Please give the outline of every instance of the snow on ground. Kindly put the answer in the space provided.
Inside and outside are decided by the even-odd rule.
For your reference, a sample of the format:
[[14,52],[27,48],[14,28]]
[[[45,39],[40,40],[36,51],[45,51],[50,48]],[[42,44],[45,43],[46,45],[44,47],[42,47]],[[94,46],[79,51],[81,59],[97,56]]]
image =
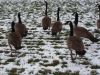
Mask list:
[[[51,34],[46,34],[51,31],[47,30],[45,32],[42,28],[41,23],[41,19],[43,18],[44,14],[45,4],[43,0],[1,0],[0,3],[0,49],[0,75],[100,75],[100,42],[94,43],[93,43],[89,40],[85,38],[83,41],[87,52],[84,57],[83,59],[77,58],[74,63],[71,62],[70,53],[67,47],[66,43],[69,32],[69,26],[67,25],[63,25],[63,29],[61,33],[61,34],[56,37],[52,37]],[[74,16],[72,14],[76,9],[77,7],[77,10],[79,14],[79,25],[86,28],[96,36],[99,38],[100,34],[94,32],[96,29],[96,21],[98,18],[98,11],[96,8],[96,4],[100,2],[99,0],[57,0],[48,0],[49,6],[49,10],[48,8],[49,14],[48,12],[49,15],[52,19],[52,21],[56,21],[56,12],[58,5],[61,9],[60,14],[60,19],[62,23],[66,22],[68,20],[74,20]],[[11,29],[10,30],[11,26],[10,25],[13,20],[16,22],[17,22],[17,13],[20,12],[21,12],[21,17],[23,22],[26,26],[27,27],[29,32],[27,37],[23,38],[22,42],[23,48],[17,51],[17,53],[12,53],[16,56],[12,57],[10,55],[11,51],[8,45],[7,41],[7,37],[8,33]]]

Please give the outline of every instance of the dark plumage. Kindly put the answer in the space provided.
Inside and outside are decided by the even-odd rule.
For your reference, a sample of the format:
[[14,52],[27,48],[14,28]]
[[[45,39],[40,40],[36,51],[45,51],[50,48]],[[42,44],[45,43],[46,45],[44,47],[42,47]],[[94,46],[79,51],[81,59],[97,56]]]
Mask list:
[[44,30],[47,30],[49,28],[50,29],[51,22],[51,18],[48,16],[47,11],[47,6],[48,4],[45,0],[46,5],[45,16],[42,20],[42,25]]
[[14,27],[15,29],[15,31],[19,32],[23,38],[24,37],[27,36],[28,31],[26,27],[22,22],[21,20],[20,13],[18,13],[18,21],[19,19],[18,23],[16,23]]
[[97,21],[97,28],[100,29],[100,17]]
[[87,38],[93,42],[98,42],[99,40],[92,35],[94,34],[92,34],[86,29],[82,27],[77,26],[78,24],[78,14],[79,13],[75,12],[75,19],[74,23],[75,25],[74,30],[74,34],[79,37],[82,37]]
[[60,22],[59,15],[60,8],[58,6],[57,15],[57,21],[52,24],[52,35],[57,35],[58,31],[60,33],[62,29],[62,23]]
[[22,39],[20,34],[19,33],[15,31],[14,26],[15,25],[14,20],[11,25],[11,27],[12,31],[9,33],[8,38],[8,43],[12,51],[12,49],[11,45],[14,46],[15,49],[18,50],[16,49],[21,49],[22,48],[21,43],[21,39]]
[[100,29],[100,5],[98,5],[99,13],[99,19],[97,21],[97,28]]
[[71,21],[67,21],[66,24],[70,23],[69,24],[70,28],[70,36],[68,37],[67,44],[69,49],[71,53],[71,58],[73,62],[74,59],[72,54],[72,50],[75,50],[76,54],[77,56],[77,54],[81,56],[82,56],[87,52],[84,50],[84,46],[82,40],[81,41],[80,37],[74,36],[73,33],[73,25]]
[[98,8],[100,12],[100,5],[98,5]]

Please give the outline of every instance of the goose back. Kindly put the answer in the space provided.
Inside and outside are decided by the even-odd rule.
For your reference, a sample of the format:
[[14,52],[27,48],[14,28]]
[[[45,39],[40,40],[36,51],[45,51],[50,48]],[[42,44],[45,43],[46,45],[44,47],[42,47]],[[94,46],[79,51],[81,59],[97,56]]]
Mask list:
[[83,27],[77,26],[78,22],[78,13],[75,13],[75,19],[74,23],[75,25],[73,31],[74,29],[74,34],[75,36],[87,38],[93,42],[95,42],[100,41],[98,39],[94,37],[92,33],[91,33],[86,29]]
[[46,29],[50,28],[51,24],[51,19],[48,15],[47,12],[47,8],[48,4],[45,0],[46,7],[45,11],[45,15],[43,19],[42,20],[42,25],[44,30],[48,30]]
[[[69,21],[70,25],[69,23],[70,27],[70,36],[68,38],[67,43],[69,50],[75,50],[76,54],[83,56],[86,52],[84,49],[84,46],[81,38],[73,35],[73,25],[71,21]],[[68,22],[67,21],[67,23],[68,23]]]
[[16,32],[14,29],[14,27],[15,23],[13,21],[12,24],[12,32],[9,33],[8,38],[8,42],[9,44],[14,46],[16,50],[17,49],[20,49],[21,47],[21,41],[22,39],[20,34],[18,33],[20,32]]
[[74,52],[81,52],[76,54],[83,56],[81,55],[84,55],[84,46],[82,41],[83,40],[78,37],[74,36],[70,36],[68,39],[67,44],[68,44],[68,48],[74,50],[76,51]]
[[19,19],[18,23],[16,23],[14,27],[16,32],[19,32],[23,38],[24,37],[27,36],[28,30],[24,24],[23,24],[21,20],[20,13],[18,13],[18,21]]
[[57,21],[56,22],[52,24],[52,35],[57,35],[58,32],[61,32],[62,28],[62,23],[60,22],[59,15],[60,8],[58,6],[57,15]]
[[20,33],[22,37],[28,36],[27,35],[28,31],[25,25],[21,23],[16,23],[14,29],[15,27],[15,31]]
[[100,5],[98,5],[99,13],[99,19],[97,21],[97,28],[100,29]]
[[21,39],[22,39],[19,33],[13,32],[11,33],[9,33],[8,39],[8,43],[12,45],[13,45],[16,50],[21,48]]
[[47,30],[51,25],[51,18],[47,16],[45,16],[42,20],[42,25],[44,30]]
[[58,32],[61,32],[62,28],[62,23],[58,21],[54,23],[52,27],[52,36],[55,32],[56,36]]
[[100,29],[100,19],[98,19],[97,22],[97,28]]

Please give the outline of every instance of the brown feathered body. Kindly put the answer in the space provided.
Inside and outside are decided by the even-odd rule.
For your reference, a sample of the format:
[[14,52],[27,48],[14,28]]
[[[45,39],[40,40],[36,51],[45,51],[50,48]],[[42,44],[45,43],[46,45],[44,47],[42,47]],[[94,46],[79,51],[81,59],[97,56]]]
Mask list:
[[58,32],[61,32],[62,28],[62,23],[60,21],[59,14],[60,8],[58,6],[57,15],[57,21],[52,24],[52,28],[51,32],[52,30],[52,35],[57,35]]
[[100,5],[98,5],[99,13],[99,19],[97,21],[97,28],[100,29]]
[[46,29],[50,28],[51,24],[51,18],[47,16],[45,16],[42,20],[42,25],[44,30],[48,30]]
[[100,29],[100,19],[98,19],[97,22],[97,28]]
[[18,13],[18,21],[19,19],[18,23],[16,23],[14,27],[15,31],[20,33],[22,37],[28,36],[27,35],[28,31],[26,27],[22,22],[21,20],[20,13]]
[[19,49],[23,48],[21,46],[21,39],[22,39],[20,34],[15,32],[11,32],[10,34],[9,32],[8,38],[8,42],[11,46],[12,44],[16,50]]
[[65,24],[71,23],[69,24],[70,26],[70,35],[67,42],[69,50],[70,49],[71,50],[75,50],[76,54],[83,56],[85,53],[84,46],[81,38],[77,36],[74,35],[73,25],[71,21],[69,21]]
[[13,45],[15,49],[21,49],[22,47],[21,46],[21,42],[22,38],[19,32],[15,31],[14,25],[15,26],[14,20],[11,24],[11,29],[12,29],[8,36],[8,43],[12,51],[12,49],[11,45]]
[[52,28],[52,35],[57,35],[58,32],[61,32],[62,28],[62,23],[60,21],[56,21],[58,22],[53,23]]
[[76,54],[81,55],[81,56],[84,55],[84,46],[82,41],[79,37],[75,36],[70,36],[67,41],[68,47],[69,49],[74,50],[75,50]]
[[28,31],[25,25],[24,24],[17,22],[19,23],[16,23],[14,27],[16,32],[19,32],[22,37],[28,36],[27,35]]
[[98,39],[94,37],[92,33],[91,33],[86,29],[83,27],[76,26],[78,25],[78,14],[79,13],[75,12],[75,18],[74,25],[75,23],[74,30],[74,34],[79,37],[82,37],[87,38],[93,42],[95,42],[100,41]]
[[91,33],[86,29],[82,27],[81,27],[77,26],[79,27],[74,27],[74,33],[76,36],[81,37],[87,38],[93,42],[97,42],[98,40],[98,39],[94,37],[92,33]]
[[48,4],[45,0],[46,7],[45,11],[45,15],[43,19],[42,20],[42,25],[44,30],[50,29],[51,23],[51,19],[48,15],[47,12]]
[[69,36],[67,41],[67,45],[71,53],[70,53],[72,61],[75,59],[73,59],[73,55],[72,51],[74,50],[76,54],[77,57],[77,54],[81,56],[83,56],[86,52],[84,49],[84,45],[81,38],[76,36],[75,36],[73,32],[74,32],[73,29],[73,25],[71,21],[67,21],[66,24],[70,23],[69,24],[70,28],[70,36]]

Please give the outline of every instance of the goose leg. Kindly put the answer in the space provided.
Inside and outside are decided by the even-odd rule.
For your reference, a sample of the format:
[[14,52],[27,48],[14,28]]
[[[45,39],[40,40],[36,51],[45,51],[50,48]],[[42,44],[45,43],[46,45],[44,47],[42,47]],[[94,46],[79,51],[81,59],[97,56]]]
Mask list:
[[12,55],[12,48],[10,43],[9,46],[11,50],[11,57]]
[[59,36],[60,38],[61,31],[59,31]]
[[62,32],[59,32],[59,36],[60,34]]
[[77,52],[76,54],[74,59],[77,59]]
[[48,34],[50,34],[50,25],[48,28]]
[[72,50],[70,48],[70,54],[72,62],[74,62],[74,59],[72,54]]

